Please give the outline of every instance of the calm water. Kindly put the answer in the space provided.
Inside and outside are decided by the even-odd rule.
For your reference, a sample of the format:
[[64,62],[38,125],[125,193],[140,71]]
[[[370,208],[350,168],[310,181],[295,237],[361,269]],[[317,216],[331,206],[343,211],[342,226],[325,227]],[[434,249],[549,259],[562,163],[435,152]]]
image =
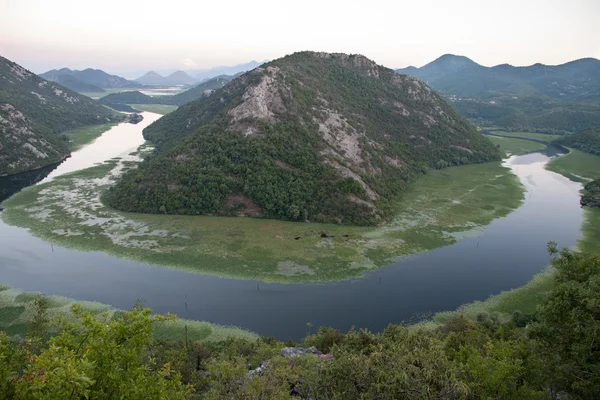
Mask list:
[[[380,331],[390,323],[408,321],[423,314],[453,309],[467,302],[486,299],[490,295],[523,285],[549,263],[544,244],[551,240],[557,241],[561,247],[572,247],[580,234],[582,211],[579,205],[579,185],[557,174],[545,170],[544,165],[558,149],[549,150],[512,158],[508,163],[527,188],[526,201],[517,211],[490,224],[480,236],[463,240],[455,245],[419,255],[381,269],[361,279],[321,284],[267,284],[250,280],[237,280],[187,273],[120,259],[98,252],[81,252],[51,245],[29,235],[27,230],[0,223],[0,281],[18,288],[111,304],[120,308],[128,308],[139,298],[145,299],[148,306],[160,313],[172,312],[184,318],[205,320],[221,324],[241,326],[261,334],[275,336],[280,339],[298,339],[307,333],[306,323],[310,321],[314,326],[329,325],[344,331],[354,326]],[[92,164],[95,156],[109,158],[131,152],[126,143],[136,146],[142,142],[141,129],[155,118],[156,114],[144,113],[144,121],[138,125],[118,126],[90,146],[80,150],[88,156],[82,158],[75,154],[48,177]]]

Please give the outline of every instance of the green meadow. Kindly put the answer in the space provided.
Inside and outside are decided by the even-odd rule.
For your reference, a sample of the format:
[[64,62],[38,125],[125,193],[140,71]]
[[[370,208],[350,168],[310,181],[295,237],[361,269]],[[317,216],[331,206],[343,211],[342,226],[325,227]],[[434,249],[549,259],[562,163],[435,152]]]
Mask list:
[[70,140],[69,146],[71,151],[74,151],[87,144],[91,142],[113,127],[119,123],[115,123],[111,123],[98,125],[86,126],[77,128],[63,132]]
[[523,139],[529,139],[538,140],[547,143],[549,143],[558,138],[562,136],[558,135],[555,135],[539,133],[527,132],[508,132],[500,130],[490,130],[490,134],[506,137],[518,138]]
[[574,149],[570,149],[569,153],[563,156],[553,159],[546,165],[546,169],[561,174],[574,181],[584,183],[588,181],[600,178],[600,157],[592,154],[587,153]]
[[[155,326],[154,335],[157,339],[180,341],[185,341],[185,330],[187,325],[188,341],[197,343],[225,341],[231,338],[238,339],[256,340],[259,336],[247,330],[234,327],[223,326],[201,321],[186,320],[177,318],[173,321],[160,322]],[[34,301],[42,294],[37,292],[25,292],[0,283],[0,331],[4,331],[9,335],[16,335],[25,336],[28,324],[32,321],[34,314]],[[108,320],[118,317],[122,311],[101,303],[85,301],[77,301],[65,297],[44,295],[49,304],[48,316],[51,318],[61,316],[70,319],[75,318],[71,308],[75,304],[81,305],[82,309],[99,315],[104,314]]]
[[541,143],[537,143],[531,141],[505,137],[499,137],[488,135],[487,138],[497,145],[501,152],[507,155],[518,155],[527,153],[532,151],[544,149],[545,145]]
[[400,200],[396,217],[382,227],[360,227],[340,225],[290,222],[240,217],[157,215],[125,213],[108,208],[101,201],[102,193],[113,184],[123,169],[134,167],[140,158],[132,155],[121,159],[115,159],[101,165],[58,177],[47,183],[27,188],[4,202],[1,217],[6,223],[27,228],[33,235],[63,246],[88,251],[103,251],[116,256],[193,272],[244,279],[256,279],[267,282],[335,281],[361,276],[366,272],[391,263],[401,257],[450,245],[467,236],[480,234],[481,230],[494,219],[505,216],[520,205],[523,198],[523,189],[517,177],[499,162],[435,170],[413,183]]
[[159,114],[164,115],[176,110],[178,106],[169,105],[155,104],[130,104],[128,105],[139,111],[145,111]]

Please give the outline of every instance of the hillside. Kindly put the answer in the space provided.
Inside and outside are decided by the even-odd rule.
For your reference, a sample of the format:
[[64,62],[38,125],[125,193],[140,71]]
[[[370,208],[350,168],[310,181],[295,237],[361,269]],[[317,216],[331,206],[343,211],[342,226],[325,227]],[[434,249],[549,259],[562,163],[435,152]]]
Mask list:
[[246,215],[297,221],[318,221],[351,224],[380,224],[395,213],[395,201],[407,184],[431,168],[499,159],[499,153],[491,143],[462,118],[429,87],[417,79],[399,75],[359,55],[301,52],[276,60],[241,76],[207,96],[187,104],[144,129],[144,137],[156,144],[157,154],[145,160],[138,169],[126,174],[106,197],[110,205],[123,210],[156,213]]
[[154,96],[154,97],[146,95],[138,91],[132,91],[110,94],[98,100],[103,104],[115,108],[115,105],[134,104],[157,104],[174,105],[179,106],[200,98],[210,93],[214,90],[222,87],[233,79],[233,77],[224,75],[212,79],[191,88],[181,93],[174,95]]
[[[63,68],[61,69],[48,71],[40,75],[44,79],[61,84],[64,82],[69,82],[67,76],[72,77],[71,81],[75,80],[84,84],[91,85],[102,89],[113,88],[131,88],[140,87],[141,85],[133,81],[131,81],[116,75],[111,75],[101,70],[88,68],[84,70],[71,70],[68,68]],[[76,91],[95,92],[98,90],[78,90]],[[64,86],[71,88],[67,85]]]
[[198,81],[183,71],[179,70],[165,77],[165,83],[169,85],[192,85],[198,83]]
[[574,134],[565,136],[554,141],[554,143],[569,147],[600,156],[600,127],[595,127],[578,132]]
[[69,89],[77,92],[88,93],[100,93],[105,92],[105,90],[97,86],[87,83],[86,83],[71,75],[59,75],[53,81]]
[[169,86],[190,85],[197,84],[199,80],[197,80],[183,71],[177,71],[165,77],[153,71],[149,71],[141,77],[136,79],[135,82],[146,85],[159,86]]
[[135,82],[146,85],[163,85],[164,83],[164,77],[153,71],[150,71],[145,74],[139,78],[135,79]]
[[444,93],[460,113],[467,118],[476,119],[480,124],[525,129],[538,129],[548,131],[576,131],[600,124],[600,61],[592,58],[582,59],[555,66],[537,64],[526,67],[516,67],[506,64],[490,67],[485,67],[463,56],[445,55],[420,68],[410,67],[395,71],[417,77],[425,81],[435,89]]
[[20,66],[0,56],[0,175],[11,174],[38,168],[57,162],[69,154],[68,146],[59,133],[79,126],[104,123],[122,118],[95,101],[54,83],[48,82]]

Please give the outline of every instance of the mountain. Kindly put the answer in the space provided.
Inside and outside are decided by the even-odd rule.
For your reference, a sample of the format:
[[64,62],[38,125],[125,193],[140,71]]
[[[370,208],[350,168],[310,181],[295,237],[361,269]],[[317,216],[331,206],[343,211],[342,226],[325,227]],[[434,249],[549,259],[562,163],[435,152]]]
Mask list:
[[571,135],[566,135],[554,141],[554,143],[568,147],[578,149],[582,151],[600,156],[600,127],[594,127],[576,133]]
[[190,71],[200,82],[206,80],[223,75],[234,75],[246,72],[251,70],[267,62],[266,60],[261,62],[255,61],[245,63],[232,66],[220,66],[211,68],[206,70],[202,70]]
[[95,101],[52,82],[48,82],[6,58],[0,57],[0,175],[12,174],[38,168],[58,162],[69,154],[67,144],[59,133],[79,126],[104,123],[120,119],[122,117],[115,114]]
[[490,67],[480,65],[466,57],[447,54],[420,68],[411,67],[395,71],[401,74],[406,74],[420,78],[449,98],[457,110],[464,116],[478,120],[479,124],[525,129],[576,131],[600,124],[600,61],[592,58],[581,59],[555,66],[536,64],[526,67],[517,67],[506,64]]
[[144,129],[144,137],[156,144],[156,153],[142,162],[138,169],[125,174],[107,195],[108,204],[122,210],[155,213],[245,215],[296,221],[312,221],[367,225],[383,223],[394,214],[396,200],[409,183],[431,168],[494,160],[500,157],[496,148],[428,86],[418,79],[397,74],[360,55],[301,52],[270,62],[239,77],[208,95],[186,104]]
[[161,85],[165,85],[165,78],[157,73],[153,71],[150,71],[138,78],[134,81],[140,84],[157,86]]
[[175,85],[173,86],[182,85],[188,85],[197,84],[198,81],[183,71],[179,70],[165,77],[165,82],[169,85]]
[[[67,68],[63,68],[61,69],[48,71],[40,75],[44,79],[61,84],[67,82],[66,88],[69,85],[76,87],[81,84],[91,85],[95,87],[103,89],[110,88],[131,88],[140,87],[140,85],[135,82],[131,81],[116,75],[111,75],[101,70],[88,68],[84,70],[71,70]],[[65,77],[72,77],[70,80]],[[89,91],[87,90],[80,90],[83,91]],[[92,91],[98,91],[96,90],[89,90]]]
[[158,104],[175,105],[179,106],[200,98],[208,94],[217,89],[222,87],[234,78],[230,76],[222,75],[195,86],[181,93],[174,95],[154,96],[154,97],[146,95],[138,91],[130,91],[110,94],[99,99],[101,103],[114,108],[115,105],[130,104]]
[[82,93],[101,93],[106,91],[98,86],[83,82],[74,76],[70,75],[60,75],[53,81],[71,90]]

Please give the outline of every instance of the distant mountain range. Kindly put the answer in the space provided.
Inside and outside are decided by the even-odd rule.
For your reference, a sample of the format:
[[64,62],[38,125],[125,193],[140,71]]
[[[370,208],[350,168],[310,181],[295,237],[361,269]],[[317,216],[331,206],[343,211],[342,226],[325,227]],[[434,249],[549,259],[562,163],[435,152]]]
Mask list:
[[261,65],[265,62],[251,61],[251,62],[230,66],[219,66],[208,69],[199,69],[183,71],[177,71],[166,76],[155,71],[150,71],[135,80],[135,81],[146,85],[159,86],[186,85],[191,85],[201,83],[219,76],[234,76],[251,70]]
[[104,92],[104,89],[125,88],[138,88],[143,86],[139,84],[116,75],[111,75],[99,69],[72,70],[68,68],[63,68],[58,70],[54,69],[42,74],[39,76],[49,81],[58,83],[72,90],[79,92]]
[[162,76],[154,71],[150,71],[135,80],[137,82],[144,85],[161,86],[168,86],[191,85],[199,83],[199,81],[195,79],[183,71],[179,70],[165,77]]
[[222,87],[234,78],[234,76],[221,75],[195,86],[181,93],[174,95],[149,96],[138,91],[128,91],[110,94],[100,99],[101,103],[116,109],[122,109],[122,107],[114,105],[133,104],[158,104],[175,105],[179,106],[202,97],[209,94],[214,90]]
[[69,154],[69,148],[61,132],[83,125],[95,125],[124,119],[123,118],[90,98],[78,94],[56,83],[47,81],[9,60],[0,56],[0,175],[7,175],[39,168],[58,162]]
[[397,73],[409,75],[420,78],[450,99],[461,114],[485,124],[526,129],[549,129],[575,131],[600,124],[600,59],[586,58],[555,66],[538,64],[526,67],[517,67],[506,64],[490,67],[483,66],[466,57],[447,54],[420,68],[410,67],[396,70]]

